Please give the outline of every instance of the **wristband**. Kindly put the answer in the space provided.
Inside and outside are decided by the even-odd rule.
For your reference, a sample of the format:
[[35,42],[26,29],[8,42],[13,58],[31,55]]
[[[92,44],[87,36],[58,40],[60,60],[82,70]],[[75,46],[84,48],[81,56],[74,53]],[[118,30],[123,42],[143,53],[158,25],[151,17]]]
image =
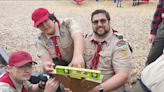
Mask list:
[[103,89],[101,85],[99,85],[99,92],[103,92]]

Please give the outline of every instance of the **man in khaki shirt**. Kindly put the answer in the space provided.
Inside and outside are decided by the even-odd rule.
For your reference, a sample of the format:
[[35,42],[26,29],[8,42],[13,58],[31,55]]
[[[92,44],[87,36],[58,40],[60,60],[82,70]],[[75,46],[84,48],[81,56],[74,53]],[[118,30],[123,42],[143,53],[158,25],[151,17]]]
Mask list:
[[17,51],[13,53],[12,53],[9,58],[9,62],[7,66],[6,65],[7,71],[7,72],[1,75],[0,78],[0,92],[39,92],[43,89],[42,88],[45,88],[44,92],[56,92],[54,91],[58,89],[59,83],[55,78],[51,78],[46,82],[46,86],[44,87],[45,83],[43,81],[38,84],[31,84],[28,80],[30,79],[32,71],[32,64],[35,63],[35,64],[37,63],[33,61],[31,55],[28,53],[24,51]]
[[93,34],[87,36],[84,41],[85,45],[84,54],[84,60],[86,64],[86,68],[91,69],[99,70],[101,71],[101,75],[104,75],[102,83],[98,86],[91,90],[91,92],[125,92],[128,90],[129,86],[127,82],[130,68],[132,61],[132,52],[131,52],[127,42],[122,38],[124,37],[116,32],[118,31],[113,30],[110,26],[110,24],[111,26],[109,13],[102,9],[98,9],[100,10],[95,10],[92,14],[91,19],[93,31],[95,33],[91,33]]
[[[84,40],[85,45],[84,52],[84,59],[86,66],[86,68],[91,69],[100,70],[102,75],[104,76],[101,84],[92,89],[90,92],[131,92],[127,90],[129,90],[128,77],[130,68],[132,61],[132,52],[128,45],[128,43],[124,40],[122,35],[118,34],[117,31],[113,30],[110,26],[110,18],[109,13],[102,9],[98,9],[100,10],[95,10],[92,14],[91,19],[93,31],[94,33],[90,34],[92,35],[87,35],[85,39]],[[69,88],[65,88],[65,91],[68,92],[72,92]]]
[[39,28],[42,32],[39,34],[37,39],[36,40],[37,44],[37,48],[38,56],[41,58],[42,62],[43,69],[49,74],[54,70],[54,65],[64,65],[66,66],[83,68],[84,66],[83,54],[84,46],[83,35],[76,22],[71,19],[58,19],[52,14],[50,14],[48,10],[44,8],[39,8],[35,10],[32,15],[32,19],[34,22],[34,27],[35,27]]

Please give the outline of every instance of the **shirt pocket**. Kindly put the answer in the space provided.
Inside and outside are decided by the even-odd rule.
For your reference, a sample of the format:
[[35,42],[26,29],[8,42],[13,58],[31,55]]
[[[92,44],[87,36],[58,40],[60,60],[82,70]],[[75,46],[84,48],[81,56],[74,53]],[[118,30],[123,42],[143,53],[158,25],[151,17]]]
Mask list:
[[95,53],[94,52],[93,50],[85,50],[84,53],[84,57],[83,55],[84,59],[84,60],[86,64],[86,68],[90,68],[91,64],[93,58]]
[[99,53],[100,57],[99,55],[99,62],[98,67],[104,68],[108,68],[109,69],[111,67],[112,63],[112,56],[111,52],[105,52],[103,51]]
[[62,48],[66,48],[71,47],[72,43],[73,45],[73,40],[69,32],[67,31],[69,30],[65,30],[68,32],[64,32],[64,37],[61,37],[59,38],[61,43]]

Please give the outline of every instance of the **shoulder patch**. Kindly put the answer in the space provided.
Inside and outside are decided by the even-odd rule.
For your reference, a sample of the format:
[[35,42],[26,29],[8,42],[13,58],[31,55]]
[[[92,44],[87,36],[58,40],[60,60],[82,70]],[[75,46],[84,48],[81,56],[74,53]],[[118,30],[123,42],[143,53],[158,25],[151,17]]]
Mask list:
[[2,89],[2,92],[10,92],[10,89],[9,88],[6,88]]
[[123,39],[123,35],[115,32],[114,35],[116,35],[119,39]]
[[120,47],[124,45],[128,45],[127,44],[124,40],[120,40],[122,41],[120,41],[116,44],[119,48]]
[[82,36],[85,38],[87,38],[92,36],[94,34],[92,33],[88,33]]
[[65,25],[66,28],[69,28],[72,20],[71,19],[67,19],[69,20],[66,20]]
[[37,36],[35,39],[36,44],[39,40],[39,38]]

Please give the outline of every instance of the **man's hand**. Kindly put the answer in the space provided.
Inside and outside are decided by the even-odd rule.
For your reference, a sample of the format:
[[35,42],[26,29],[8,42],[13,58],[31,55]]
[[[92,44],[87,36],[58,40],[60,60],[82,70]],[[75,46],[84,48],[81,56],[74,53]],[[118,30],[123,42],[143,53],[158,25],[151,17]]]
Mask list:
[[46,73],[50,74],[54,69],[54,66],[55,64],[51,62],[44,62],[42,65],[44,69],[46,72]]
[[152,43],[154,42],[155,36],[154,34],[150,34],[149,38],[149,42]]
[[68,88],[64,88],[64,91],[67,92],[73,92]]
[[84,68],[85,68],[84,63],[83,56],[81,55],[75,55],[72,60],[70,64],[67,66],[71,67]]
[[56,91],[59,86],[60,82],[55,78],[51,78],[46,82],[45,91],[43,92],[56,92]]

